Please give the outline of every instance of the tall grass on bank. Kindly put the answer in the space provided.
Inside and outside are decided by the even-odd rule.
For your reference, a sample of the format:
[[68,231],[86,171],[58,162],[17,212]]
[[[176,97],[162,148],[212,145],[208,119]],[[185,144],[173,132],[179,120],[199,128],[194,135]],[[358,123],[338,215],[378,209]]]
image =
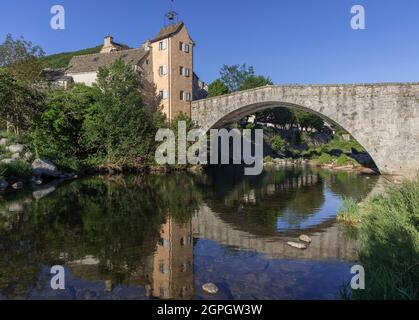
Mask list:
[[[352,292],[352,299],[419,299],[419,180],[414,182],[406,182],[400,187],[394,187],[387,190],[386,194],[374,197],[367,201],[365,207],[361,209],[358,239],[358,251],[360,262],[365,270],[365,290],[356,290]],[[349,207],[353,208],[353,203]]]
[[361,221],[361,212],[359,207],[355,201],[351,198],[344,198],[342,204],[342,205],[337,215],[337,220],[354,226],[358,226]]

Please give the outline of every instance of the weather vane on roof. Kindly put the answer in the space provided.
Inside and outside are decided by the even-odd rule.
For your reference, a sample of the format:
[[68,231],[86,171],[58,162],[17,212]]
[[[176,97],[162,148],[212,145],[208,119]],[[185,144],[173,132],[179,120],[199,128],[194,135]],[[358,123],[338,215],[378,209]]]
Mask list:
[[169,11],[165,16],[167,19],[169,25],[177,22],[178,13],[173,10],[173,6],[174,0],[170,0],[170,9]]

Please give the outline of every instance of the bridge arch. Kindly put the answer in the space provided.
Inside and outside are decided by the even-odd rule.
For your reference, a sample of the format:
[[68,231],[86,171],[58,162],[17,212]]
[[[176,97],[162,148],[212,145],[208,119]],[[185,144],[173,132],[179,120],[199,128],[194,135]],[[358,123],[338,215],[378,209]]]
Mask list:
[[419,169],[419,83],[397,83],[393,84],[325,85],[303,85],[269,86],[235,93],[227,95],[193,102],[191,108],[191,119],[206,131],[212,128],[220,128],[227,124],[264,109],[281,106],[306,111],[320,116],[330,122],[338,125],[350,133],[367,151],[372,157],[381,173],[414,177]]

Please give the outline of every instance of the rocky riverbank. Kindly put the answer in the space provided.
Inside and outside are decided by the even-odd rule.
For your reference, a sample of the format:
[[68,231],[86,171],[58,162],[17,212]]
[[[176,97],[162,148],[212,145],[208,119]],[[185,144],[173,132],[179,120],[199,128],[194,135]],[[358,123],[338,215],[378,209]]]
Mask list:
[[338,165],[335,161],[325,164],[321,163],[317,160],[301,159],[297,159],[275,158],[268,157],[264,159],[264,165],[269,166],[312,166],[319,167],[332,170],[343,171],[347,171],[356,172],[364,174],[377,174],[377,171],[368,167],[366,167],[360,164],[352,164]]

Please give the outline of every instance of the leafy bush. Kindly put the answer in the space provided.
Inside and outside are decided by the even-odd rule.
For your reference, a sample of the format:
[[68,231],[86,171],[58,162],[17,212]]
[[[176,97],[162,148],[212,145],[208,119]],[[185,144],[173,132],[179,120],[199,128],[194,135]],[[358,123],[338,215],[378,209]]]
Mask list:
[[264,159],[264,163],[272,163],[273,162],[273,158],[270,156],[266,156]]
[[26,162],[21,160],[17,160],[7,164],[1,164],[0,167],[0,176],[9,177],[15,177],[19,179],[29,179],[32,175],[32,171],[31,166]]
[[318,163],[322,165],[325,164],[329,164],[333,163],[334,159],[332,156],[326,153],[322,153],[319,157],[315,158],[315,159]]
[[36,118],[36,126],[32,136],[34,145],[38,156],[49,159],[63,168],[78,171],[82,162],[87,156],[87,152],[84,145],[83,124],[89,111],[96,100],[96,89],[84,85],[78,84],[73,86],[70,90],[55,90],[48,93],[44,109],[42,113]]
[[283,152],[286,150],[286,144],[284,140],[279,136],[276,136],[273,141],[272,145],[272,149],[276,152],[278,153]]
[[337,215],[337,220],[340,221],[350,224],[356,225],[357,224],[361,221],[361,215],[360,210],[357,204],[353,199],[349,198],[344,198],[346,199],[343,199],[342,205]]
[[349,157],[345,154],[341,154],[337,159],[336,161],[336,165],[338,166],[355,165],[358,163],[353,159]]
[[358,251],[360,262],[365,269],[366,290],[357,290],[352,292],[352,298],[357,299],[419,299],[419,293],[419,240],[419,180],[412,182],[406,182],[400,187],[394,187],[387,190],[386,194],[369,199],[361,210],[362,216],[359,232],[359,247]]

